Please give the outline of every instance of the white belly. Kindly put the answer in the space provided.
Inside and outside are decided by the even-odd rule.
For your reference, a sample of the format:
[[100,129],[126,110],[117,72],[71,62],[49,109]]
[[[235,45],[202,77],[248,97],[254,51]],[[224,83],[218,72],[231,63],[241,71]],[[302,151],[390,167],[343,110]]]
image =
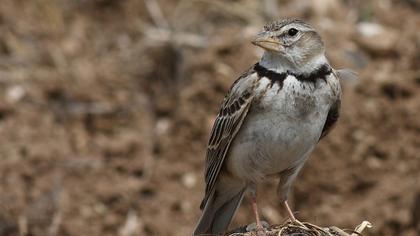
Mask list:
[[[334,96],[328,84],[323,81],[318,80],[316,84],[310,83],[305,83],[305,87],[301,87],[301,83],[294,78],[289,76],[284,82],[283,88],[279,90],[278,84],[274,84],[257,103],[253,104],[241,128],[233,142],[227,160],[229,170],[239,177],[249,181],[258,182],[262,180],[267,176],[275,174],[289,168],[303,163],[306,159],[307,155],[314,147],[318,141],[322,131],[326,118]],[[268,79],[263,78],[258,88],[261,92],[267,87]]]

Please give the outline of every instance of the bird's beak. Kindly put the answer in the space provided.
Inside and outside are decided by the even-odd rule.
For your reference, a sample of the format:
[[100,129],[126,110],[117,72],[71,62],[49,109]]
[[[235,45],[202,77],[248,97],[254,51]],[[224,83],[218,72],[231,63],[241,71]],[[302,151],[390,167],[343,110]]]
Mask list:
[[277,52],[279,52],[283,51],[283,47],[281,43],[276,39],[272,38],[270,35],[266,34],[262,33],[264,34],[258,34],[256,38],[252,40],[252,44],[253,44],[262,48],[266,50]]

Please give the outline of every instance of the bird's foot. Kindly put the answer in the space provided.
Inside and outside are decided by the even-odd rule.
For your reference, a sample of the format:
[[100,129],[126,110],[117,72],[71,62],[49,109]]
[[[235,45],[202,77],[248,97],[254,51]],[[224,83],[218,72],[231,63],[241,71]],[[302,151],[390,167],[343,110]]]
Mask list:
[[305,228],[309,228],[305,225],[306,224],[302,222],[294,218],[295,219],[290,219],[290,221],[292,224]]
[[270,225],[265,221],[261,221],[261,225],[260,226],[256,223],[249,224],[246,228],[246,232],[255,231],[257,236],[266,236],[265,229],[269,227]]
[[257,232],[256,236],[266,236],[266,234],[264,228],[259,228],[261,229],[257,229],[256,234]]

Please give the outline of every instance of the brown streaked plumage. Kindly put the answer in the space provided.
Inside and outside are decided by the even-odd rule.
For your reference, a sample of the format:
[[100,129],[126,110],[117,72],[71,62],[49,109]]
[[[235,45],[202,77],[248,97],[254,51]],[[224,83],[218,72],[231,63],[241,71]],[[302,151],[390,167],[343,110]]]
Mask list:
[[223,103],[214,124],[209,141],[207,150],[206,161],[205,181],[206,183],[206,194],[200,206],[201,209],[203,209],[210,194],[214,188],[214,184],[222,166],[227,151],[231,142],[235,136],[245,117],[251,104],[253,97],[253,86],[246,90],[240,93],[235,93],[234,89],[236,83],[245,78],[254,71],[251,69],[238,78],[233,85],[227,96],[225,96]]

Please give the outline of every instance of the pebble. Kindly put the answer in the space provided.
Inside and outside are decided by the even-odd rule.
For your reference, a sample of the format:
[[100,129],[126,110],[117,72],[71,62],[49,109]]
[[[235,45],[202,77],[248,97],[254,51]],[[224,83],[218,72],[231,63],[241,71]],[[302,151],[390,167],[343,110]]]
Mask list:
[[11,103],[16,103],[20,101],[25,95],[26,93],[26,91],[22,86],[16,85],[7,89],[6,94],[6,100]]
[[396,52],[395,47],[397,43],[398,38],[398,34],[393,30],[389,28],[386,28],[380,24],[367,22],[362,22],[357,25],[358,37],[355,39],[359,46],[370,54],[376,56],[381,56],[393,54]]
[[187,173],[182,176],[182,182],[184,186],[190,189],[194,187],[196,185],[197,181],[197,179],[193,173]]

